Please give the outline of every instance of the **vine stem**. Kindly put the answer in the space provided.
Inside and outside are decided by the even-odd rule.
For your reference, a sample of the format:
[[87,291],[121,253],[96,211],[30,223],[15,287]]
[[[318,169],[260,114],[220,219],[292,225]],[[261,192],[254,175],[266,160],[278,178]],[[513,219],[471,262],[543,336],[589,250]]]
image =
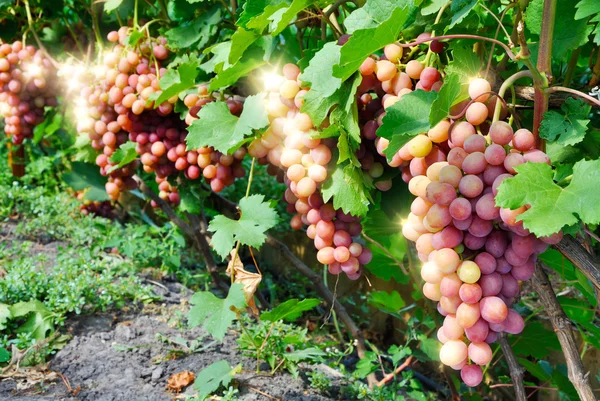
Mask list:
[[[135,29],[137,29],[139,28],[138,21],[138,0],[134,0],[134,16],[133,25]],[[117,12],[118,14],[118,11]]]
[[454,34],[450,35],[443,35],[417,41],[409,43],[401,43],[397,44],[401,47],[406,48],[412,47],[435,40],[454,39],[469,39],[485,41],[496,44],[503,48],[506,52],[509,58],[513,61],[519,61],[519,60],[508,46],[504,43],[498,40],[490,38],[477,35],[465,34]]
[[33,19],[30,7],[28,0],[23,0],[24,6],[25,4],[27,18],[29,29],[37,43],[39,48],[53,65],[56,68],[58,68],[58,62],[50,55],[41,41],[36,31],[33,26]]
[[[250,191],[253,178],[254,169],[256,158],[252,158],[251,166],[249,174],[248,182],[245,195],[245,198],[248,198]],[[239,239],[236,244],[235,250],[233,255],[231,260],[235,261],[238,256],[239,252],[240,243]],[[231,284],[233,285],[235,278],[235,269],[231,268]]]
[[515,392],[516,400],[519,401],[527,401],[527,397],[524,386],[523,380],[524,368],[520,366],[509,343],[508,342],[506,333],[501,333],[499,336],[499,342],[503,353],[508,364],[511,378],[512,379]]
[[566,236],[557,244],[553,246],[564,256],[575,266],[585,274],[588,279],[592,282],[596,289],[600,291],[600,261],[588,252],[582,244],[576,239],[570,236]]
[[544,0],[544,4],[538,54],[537,69],[546,79],[545,85],[536,82],[534,94],[535,98],[533,131],[536,141],[537,148],[544,150],[544,143],[539,136],[539,129],[545,113],[547,112],[549,103],[549,92],[544,91],[548,85],[548,81],[552,74],[551,67],[552,47],[557,4],[557,0]]
[[[442,16],[446,9],[450,6],[451,2],[451,0],[445,3],[440,9],[437,14],[434,23],[435,26],[440,21]],[[424,63],[427,66],[429,66],[430,59],[433,53],[431,49],[429,46]],[[432,31],[431,36],[435,36],[435,31]]]
[[566,87],[560,86],[552,86],[544,90],[547,94],[554,92],[563,92],[570,93],[582,98],[596,106],[600,108],[600,100],[599,100],[580,91]]
[[575,388],[579,396],[582,401],[597,401],[589,381],[589,372],[584,372],[584,367],[571,328],[571,324],[561,307],[557,299],[549,279],[541,262],[537,262],[535,273],[532,281],[533,287],[539,296],[541,302],[547,312],[564,354],[568,371],[568,378]]
[[[522,78],[528,77],[533,79],[533,75],[531,71],[525,70],[527,71],[521,71],[514,74],[504,81],[498,91],[498,95],[497,95],[499,99],[503,99],[507,89],[512,86],[518,80]],[[499,120],[502,108],[502,102],[496,102],[493,119],[493,123]]]

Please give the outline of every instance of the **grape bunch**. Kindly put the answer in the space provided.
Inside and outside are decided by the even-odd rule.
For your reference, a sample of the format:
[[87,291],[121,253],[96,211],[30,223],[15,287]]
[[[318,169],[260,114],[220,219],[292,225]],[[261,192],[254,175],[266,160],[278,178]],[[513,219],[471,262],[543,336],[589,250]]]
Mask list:
[[[516,174],[515,167],[527,161],[550,163],[548,155],[535,148],[535,137],[529,130],[520,129],[516,131],[505,121],[488,122],[492,117],[496,99],[490,95],[492,85],[479,77],[471,83],[468,90],[470,98],[462,118],[443,120],[427,133],[413,138],[407,145],[409,154],[422,158],[417,162],[414,156],[406,166],[408,158],[403,158],[403,178],[408,179],[409,191],[416,197],[411,206],[411,211],[402,229],[403,235],[415,243],[419,258],[422,262],[421,275],[424,281],[423,292],[426,297],[437,302],[438,310],[446,319],[436,335],[443,344],[440,353],[442,363],[461,371],[462,380],[469,386],[477,386],[482,380],[482,365],[488,364],[493,357],[489,344],[495,342],[499,333],[519,334],[523,329],[524,323],[520,315],[510,308],[520,289],[520,281],[528,280],[533,275],[538,254],[546,250],[548,245],[560,241],[561,233],[545,238],[536,238],[516,219],[527,207],[515,210],[501,209],[496,206],[494,198],[502,181]],[[440,143],[440,155],[427,161],[433,150],[429,142],[421,138],[428,138],[435,143]]]
[[116,210],[113,204],[109,201],[97,201],[85,200],[85,191],[76,191],[75,196],[81,203],[79,209],[83,215],[90,215],[112,219],[116,219]]
[[362,228],[358,218],[335,209],[330,201],[325,203],[319,191],[322,183],[327,179],[328,173],[327,167],[332,163],[332,148],[336,146],[336,141],[332,139],[321,139],[314,136],[316,131],[310,116],[299,111],[303,102],[302,98],[307,92],[307,88],[302,88],[299,78],[300,70],[296,65],[288,64],[283,67],[283,75],[266,81],[268,94],[266,107],[271,123],[269,128],[264,134],[249,145],[248,152],[252,157],[258,158],[261,163],[281,168],[285,173],[283,180],[287,186],[284,196],[289,212],[296,213],[291,222],[292,228],[297,229],[307,226],[306,232],[308,237],[312,239],[317,250],[317,257],[320,262],[327,265],[332,274],[346,273],[349,278],[354,280],[360,277],[362,266],[372,259],[372,252],[354,239],[361,234]]
[[[103,62],[99,69],[99,78],[95,85],[83,88],[80,101],[88,115],[77,124],[79,132],[88,134],[94,148],[103,152],[96,158],[96,163],[109,178],[106,189],[112,200],[118,199],[122,191],[136,187],[136,182],[131,177],[140,163],[145,172],[154,174],[162,199],[176,205],[181,201],[176,186],[167,179],[182,172],[186,179],[194,180],[204,175],[214,192],[219,192],[236,178],[245,175],[240,161],[245,155],[245,150],[241,149],[234,155],[224,155],[211,148],[188,150],[185,141],[187,134],[186,128],[195,120],[201,107],[214,99],[205,85],[198,85],[197,94],[191,93],[184,98],[184,104],[189,108],[184,122],[173,109],[179,98],[175,96],[157,105],[153,100],[158,98],[162,92],[159,84],[160,78],[167,70],[161,66],[169,56],[165,38],[143,38],[134,46],[128,45],[129,28],[123,27],[108,34],[109,41],[115,43],[112,49],[104,55]],[[118,169],[110,160],[115,150],[128,141],[134,142],[139,159]],[[227,102],[233,114],[240,115],[243,105],[241,101],[229,97]]]
[[52,107],[57,104],[57,87],[56,70],[50,60],[46,58],[43,52],[30,45],[26,46],[20,40],[10,44],[0,44],[0,113],[5,119],[5,133],[11,137],[13,144],[18,145],[22,144],[25,138],[30,138],[36,125],[44,121],[44,108],[48,106]]

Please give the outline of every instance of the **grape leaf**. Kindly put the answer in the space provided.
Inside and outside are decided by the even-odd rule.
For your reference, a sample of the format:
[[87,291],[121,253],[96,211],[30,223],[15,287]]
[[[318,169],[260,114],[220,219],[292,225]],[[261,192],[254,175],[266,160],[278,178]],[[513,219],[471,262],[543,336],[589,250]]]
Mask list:
[[240,58],[236,63],[232,65],[223,63],[215,67],[218,76],[211,80],[209,89],[213,91],[233,85],[242,77],[246,76],[252,71],[266,64],[266,60],[269,58],[273,41],[271,37],[261,37],[244,53],[244,57]]
[[194,387],[198,392],[198,397],[202,399],[215,392],[222,386],[226,388],[233,379],[234,376],[242,370],[242,365],[240,364],[232,368],[226,360],[221,360],[210,365],[200,371],[195,378]]
[[473,78],[478,76],[481,67],[481,63],[476,53],[474,52],[472,47],[467,47],[460,45],[451,44],[452,48],[453,61],[449,63],[446,69],[446,75],[455,74],[459,74],[462,85],[468,85]]
[[406,305],[406,304],[398,292],[395,290],[389,293],[385,291],[375,291],[371,293],[371,297],[369,299],[369,303],[380,309],[391,312],[396,313]]
[[104,10],[107,14],[108,13],[115,10],[116,9],[122,4],[123,0],[107,0],[104,4]]
[[96,165],[94,164],[82,162],[72,162],[70,171],[62,175],[62,180],[68,185],[76,191],[86,190],[84,197],[86,200],[99,201],[103,201],[109,199],[105,189],[107,178],[101,175]]
[[587,127],[590,121],[588,117],[592,107],[580,99],[567,98],[561,107],[563,114],[552,110],[545,113],[540,128],[540,136],[548,141],[552,142],[556,141],[560,145],[564,146],[577,144],[582,141],[586,133]]
[[364,176],[361,169],[349,163],[345,163],[336,165],[334,171],[330,173],[327,179],[322,186],[322,195],[325,202],[327,202],[333,198],[333,204],[335,209],[341,209],[345,213],[349,213],[355,216],[364,216],[368,211],[369,204],[372,200],[370,190],[374,187],[371,181]]
[[361,379],[366,377],[373,372],[378,369],[379,365],[378,357],[376,353],[371,351],[366,351],[363,357],[356,364],[356,368],[353,374],[357,377]]
[[194,45],[198,48],[202,48],[207,44],[209,39],[216,33],[218,29],[217,25],[221,19],[221,10],[217,5],[192,21],[184,23],[165,32],[165,37],[169,43],[169,47],[176,49],[181,49],[188,48]]
[[433,127],[448,116],[452,105],[460,98],[461,92],[461,84],[459,75],[455,73],[447,75],[437,97],[432,103],[431,110],[429,117],[430,126]]
[[300,316],[302,312],[310,310],[317,306],[322,302],[318,299],[310,298],[301,301],[297,299],[290,299],[270,311],[264,312],[260,315],[260,320],[274,322],[284,319],[290,321],[294,321]]
[[229,108],[225,102],[215,102],[209,103],[203,107],[198,114],[198,119],[194,121],[188,129],[189,134],[186,138],[186,142],[189,149],[196,149],[206,146],[210,146],[223,153],[230,154],[239,148],[246,137],[252,134],[254,130],[262,129],[269,124],[266,109],[264,105],[264,94],[256,94],[248,97],[245,102],[243,112],[239,118],[231,114]]
[[12,318],[22,318],[29,316],[25,322],[15,331],[18,333],[27,333],[31,335],[31,337],[39,341],[45,339],[48,333],[54,331],[54,314],[41,302],[37,300],[31,300],[33,301],[21,302],[8,307]]
[[596,187],[600,179],[600,160],[591,161],[583,160],[575,164],[573,168],[573,176],[569,185],[563,189],[553,181],[553,174],[552,167],[544,163],[533,163],[529,162],[516,167],[517,175],[504,181],[500,186],[496,198],[496,204],[501,207],[515,209],[524,205],[531,205],[530,209],[521,214],[518,219],[523,222],[525,228],[538,236],[546,236],[558,232],[563,226],[567,226],[577,223],[577,216],[586,224],[600,224],[600,209],[596,206],[600,205],[600,191],[589,190]]
[[342,79],[333,76],[333,66],[339,62],[342,48],[335,43],[331,42],[327,44],[313,56],[308,66],[300,76],[300,79],[305,86],[319,91],[321,96],[328,97],[334,94],[340,87],[342,83]]
[[177,69],[168,69],[164,76],[161,78],[159,83],[161,90],[156,98],[152,97],[150,99],[154,101],[156,107],[176,95],[195,86],[195,80],[198,75],[197,64],[196,62],[191,61],[182,64],[177,67]]
[[560,343],[559,343],[555,333],[547,329],[539,322],[535,321],[525,325],[524,331],[517,336],[510,337],[510,340],[514,353],[520,356],[533,356],[534,358],[541,359],[547,357],[551,350],[560,350]]
[[242,13],[241,13],[236,25],[250,29],[262,31],[269,23],[269,18],[277,11],[282,8],[286,7],[288,3],[284,0],[250,0],[245,2]]
[[296,362],[303,360],[314,360],[318,358],[327,355],[323,351],[316,347],[311,347],[299,350],[295,350],[291,352],[284,354],[284,358],[291,361]]
[[234,283],[230,288],[227,297],[223,299],[218,298],[209,291],[195,293],[190,300],[192,306],[188,313],[188,322],[191,328],[201,325],[213,338],[222,341],[228,329],[237,316],[236,311],[242,310],[246,305],[246,299],[243,290],[243,283]]
[[412,6],[412,0],[367,0],[364,6],[353,11],[344,21],[347,33],[352,34],[357,30],[375,28],[389,18],[396,8],[406,6]]
[[362,29],[354,31],[353,35],[349,38],[348,42],[342,46],[341,51],[340,62],[332,68],[334,76],[345,80],[357,71],[366,58],[386,45],[392,43],[397,39],[400,32],[410,21],[414,20],[415,10],[406,5],[403,7],[396,7],[385,21],[373,28]]
[[8,306],[8,305],[0,303],[0,331],[6,329],[6,323],[8,320],[12,315]]
[[231,48],[228,59],[229,63],[233,64],[239,60],[243,55],[246,50],[262,36],[261,33],[254,30],[247,30],[243,28],[238,28],[231,38]]
[[[561,17],[555,19],[552,49],[552,58],[562,58],[570,51],[585,44],[593,28],[585,19],[576,20],[576,9],[571,0],[558,0],[557,3],[556,15]],[[526,24],[525,25],[532,34],[539,35],[541,31],[544,0],[531,0],[526,10]]]
[[[4,363],[9,361],[11,359],[11,355],[9,351],[2,347],[0,347],[0,363]],[[2,6],[0,3],[0,7]]]
[[266,238],[265,232],[276,225],[278,218],[277,212],[272,208],[268,202],[264,202],[264,195],[253,195],[246,198],[242,198],[239,203],[241,215],[240,220],[233,220],[222,215],[215,216],[210,223],[208,230],[214,233],[212,240],[213,248],[222,258],[226,257],[234,246],[236,241],[240,241],[241,244],[259,248],[264,242]]
[[592,33],[594,34],[594,41],[596,44],[600,44],[600,3],[596,0],[582,0],[575,5],[577,11],[575,15],[575,20],[586,19],[591,16],[593,16],[589,22],[597,23],[596,24]]
[[128,164],[137,159],[138,155],[136,151],[136,142],[126,142],[119,147],[113,154],[109,159],[111,163],[117,163],[117,164],[108,169],[106,173],[110,173],[117,169],[122,167]]
[[448,28],[451,29],[457,24],[461,22],[473,9],[477,4],[479,0],[453,0],[451,4],[452,18],[451,23]]
[[444,0],[429,0],[425,2],[425,6],[421,8],[421,14],[425,16],[433,14],[438,12],[441,8],[448,1]]
[[416,135],[427,132],[431,128],[430,119],[430,115],[433,103],[437,96],[437,92],[426,92],[422,90],[416,90],[405,95],[397,102],[386,109],[386,114],[383,119],[383,124],[378,128],[377,135],[390,140],[390,143],[385,153],[388,160],[391,160],[401,147],[408,142]]
[[[309,90],[303,98],[304,102],[301,108],[301,111],[308,114],[316,127],[320,126],[327,116],[329,112],[334,106],[338,105],[342,108],[336,116],[338,121],[346,121],[346,116],[342,115],[342,111],[347,113],[351,113],[354,102],[354,98],[357,88],[361,81],[361,74],[356,74],[354,78],[343,83],[339,89],[329,96],[324,96],[320,93],[323,88],[316,88]],[[345,127],[350,131],[355,131],[350,127]]]

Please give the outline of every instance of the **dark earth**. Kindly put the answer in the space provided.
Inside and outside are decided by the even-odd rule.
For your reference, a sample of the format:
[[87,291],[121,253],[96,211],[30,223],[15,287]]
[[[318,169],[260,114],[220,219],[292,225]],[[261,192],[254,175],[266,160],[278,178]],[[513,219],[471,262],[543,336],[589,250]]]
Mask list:
[[[242,362],[245,370],[235,378],[234,384],[238,387],[237,399],[245,401],[280,400],[299,401],[326,401],[336,399],[320,395],[310,387],[304,375],[297,379],[286,373],[258,375],[252,370],[255,366],[255,361],[241,355],[236,348],[236,333],[230,332],[221,343],[205,335],[200,328],[188,329],[185,324],[186,301],[190,291],[177,284],[155,283],[155,291],[164,298],[161,303],[148,305],[143,309],[128,308],[124,311],[76,317],[68,321],[67,330],[73,336],[69,343],[52,358],[43,374],[36,370],[36,377],[45,375],[54,380],[37,384],[27,389],[18,390],[26,383],[27,370],[22,370],[23,375],[10,378],[0,377],[0,401],[23,401],[61,400],[68,401],[163,401],[186,398],[182,395],[167,391],[167,381],[171,375],[188,370],[195,373],[214,362],[225,359],[233,366]],[[185,345],[180,345],[182,338],[188,346],[194,340],[200,339],[199,351],[190,353]],[[335,373],[322,365],[321,370],[335,381]],[[196,392],[192,384],[182,391],[191,396]],[[66,380],[70,385],[70,389],[65,385]]]

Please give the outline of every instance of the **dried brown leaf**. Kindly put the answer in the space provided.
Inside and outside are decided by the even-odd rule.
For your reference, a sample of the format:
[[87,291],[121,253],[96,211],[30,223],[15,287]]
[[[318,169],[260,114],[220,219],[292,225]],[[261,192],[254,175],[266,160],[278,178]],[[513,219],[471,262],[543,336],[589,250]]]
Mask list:
[[254,295],[262,279],[262,274],[258,273],[249,272],[245,270],[238,253],[235,248],[230,254],[230,260],[226,272],[230,277],[232,269],[234,269],[235,275],[234,283],[242,283],[247,303],[252,312],[256,315],[259,313],[254,301]]
[[179,392],[184,388],[190,385],[194,382],[195,378],[195,374],[189,371],[184,371],[174,374],[169,377],[167,387],[170,391]]

